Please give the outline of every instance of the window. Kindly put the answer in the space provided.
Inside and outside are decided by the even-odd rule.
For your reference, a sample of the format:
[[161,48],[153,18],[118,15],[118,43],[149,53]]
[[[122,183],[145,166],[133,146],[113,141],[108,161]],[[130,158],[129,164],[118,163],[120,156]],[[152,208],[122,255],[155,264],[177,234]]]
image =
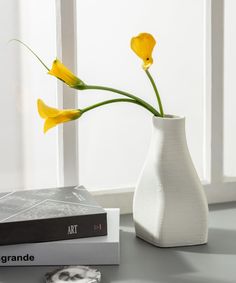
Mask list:
[[[236,199],[235,167],[235,154],[234,143],[236,136],[233,130],[234,120],[234,40],[234,19],[232,15],[235,4],[233,0],[218,1],[206,0],[148,0],[112,1],[106,0],[68,1],[64,0],[50,1],[11,0],[4,4],[1,20],[6,29],[1,29],[0,37],[2,62],[9,70],[2,72],[4,80],[9,81],[8,72],[14,77],[14,83],[1,85],[1,98],[4,108],[1,114],[6,129],[2,139],[0,150],[3,162],[0,166],[1,177],[0,188],[4,190],[11,188],[29,188],[50,187],[61,185],[83,184],[94,192],[106,206],[123,206],[123,211],[129,211],[135,182],[139,174],[148,149],[151,133],[151,117],[138,107],[124,104],[108,106],[88,114],[79,121],[66,124],[50,132],[45,137],[42,131],[42,122],[38,117],[35,106],[37,97],[41,97],[49,104],[65,108],[83,106],[115,96],[116,94],[93,91],[86,91],[77,93],[45,74],[44,70],[25,49],[15,44],[3,45],[10,38],[15,37],[20,38],[31,46],[49,65],[56,54],[86,82],[117,87],[134,93],[155,104],[155,97],[147,79],[140,68],[140,63],[129,48],[130,38],[142,31],[148,31],[154,34],[158,42],[154,52],[155,63],[152,67],[152,74],[156,79],[166,112],[186,116],[187,120],[186,130],[189,147],[194,163],[205,187],[210,202],[228,201]],[[14,112],[9,119],[8,109],[14,107]],[[112,203],[112,194],[116,194],[116,204]],[[6,17],[5,8],[12,17]],[[18,66],[12,70],[9,66],[13,64]]]
[[0,30],[1,82],[1,93],[0,98],[2,109],[0,113],[2,124],[0,154],[1,158],[0,171],[0,191],[8,191],[14,189],[53,187],[58,185],[57,174],[58,176],[58,135],[56,130],[45,138],[42,132],[42,122],[37,115],[36,102],[38,97],[42,97],[48,104],[56,105],[57,101],[56,92],[57,86],[55,81],[48,76],[42,67],[28,51],[19,44],[15,42],[7,43],[11,38],[18,38],[29,44],[49,65],[56,54],[56,38],[55,3],[47,0],[39,1],[22,0],[18,1],[10,0],[8,1],[0,1],[0,15],[1,26]]
[[235,73],[234,68],[236,61],[236,42],[235,38],[236,24],[234,14],[233,14],[236,8],[236,2],[231,0],[227,0],[225,3],[225,50],[224,73],[224,112],[224,173],[227,181],[235,181],[236,171],[236,154],[235,150],[236,138],[234,126],[235,124],[235,95],[236,91],[235,84]]
[[[130,48],[130,38],[142,31],[148,31],[155,35],[157,42],[154,52],[154,63],[151,68],[151,72],[156,80],[166,113],[187,116],[187,136],[193,159],[201,179],[204,179],[203,164],[203,143],[204,127],[203,123],[204,109],[204,2],[192,0],[144,0],[117,1],[101,0],[90,0],[86,1],[77,1],[78,73],[87,82],[93,84],[102,84],[125,90],[135,94],[155,105],[156,99],[149,81],[141,68],[141,64]],[[151,131],[151,116],[137,106],[125,104],[108,106],[84,117],[79,124],[79,176],[80,182],[95,189],[102,188],[133,187],[143,165],[150,141]],[[108,98],[114,98],[115,94],[95,91],[78,92],[79,104],[85,105]]]

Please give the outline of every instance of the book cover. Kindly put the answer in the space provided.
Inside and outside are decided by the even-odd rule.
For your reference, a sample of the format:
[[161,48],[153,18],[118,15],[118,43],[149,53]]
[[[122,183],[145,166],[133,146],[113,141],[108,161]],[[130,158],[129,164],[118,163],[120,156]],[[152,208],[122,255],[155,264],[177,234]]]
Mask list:
[[120,216],[119,209],[112,208],[114,209],[106,209],[107,215],[107,236],[93,237],[59,241],[34,243],[14,245],[5,245],[0,247],[0,266],[38,266],[36,265],[51,266],[55,265],[59,266],[70,265],[117,265],[120,261]]
[[5,245],[23,243],[29,243],[70,239],[87,237],[102,236],[107,234],[107,226],[106,211],[98,204],[84,187],[72,186],[74,187],[65,187],[49,189],[29,190],[9,192],[0,194],[0,245]]

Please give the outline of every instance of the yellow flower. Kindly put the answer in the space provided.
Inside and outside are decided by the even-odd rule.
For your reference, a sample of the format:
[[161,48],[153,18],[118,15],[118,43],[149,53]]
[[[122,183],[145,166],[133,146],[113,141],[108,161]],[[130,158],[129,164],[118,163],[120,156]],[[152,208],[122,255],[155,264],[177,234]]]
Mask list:
[[154,47],[156,43],[155,39],[154,38],[151,34],[147,33],[140,33],[137,37],[133,37],[131,40],[131,48],[136,54],[138,56],[143,60],[143,66],[144,70],[146,70],[151,66],[153,62],[152,53]]
[[61,80],[68,85],[73,88],[79,88],[84,85],[83,81],[82,81],[71,72],[65,65],[60,62],[61,61],[57,59],[53,61],[53,64],[51,70],[49,70],[48,74],[49,74],[56,77]]
[[78,109],[70,109],[62,110],[54,108],[48,106],[40,99],[38,99],[37,103],[38,107],[38,111],[41,118],[45,119],[44,128],[44,133],[46,133],[50,128],[54,127],[59,124],[62,123],[77,119],[78,118],[82,115],[82,111]]

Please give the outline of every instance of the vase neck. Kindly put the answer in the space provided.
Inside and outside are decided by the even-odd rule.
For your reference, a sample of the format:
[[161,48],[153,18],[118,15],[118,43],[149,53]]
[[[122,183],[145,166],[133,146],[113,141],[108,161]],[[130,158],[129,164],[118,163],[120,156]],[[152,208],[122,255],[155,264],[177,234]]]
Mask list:
[[163,118],[157,117],[153,117],[153,132],[159,131],[157,132],[162,132],[162,134],[174,136],[184,135],[185,137],[185,117],[180,117],[171,115],[167,115]]
[[185,118],[183,117],[165,118],[158,118],[154,117],[153,119],[153,123],[152,138],[151,147],[156,147],[161,145],[161,148],[165,147],[166,148],[176,148],[174,149],[180,152],[183,151],[187,148],[186,134],[185,131]]

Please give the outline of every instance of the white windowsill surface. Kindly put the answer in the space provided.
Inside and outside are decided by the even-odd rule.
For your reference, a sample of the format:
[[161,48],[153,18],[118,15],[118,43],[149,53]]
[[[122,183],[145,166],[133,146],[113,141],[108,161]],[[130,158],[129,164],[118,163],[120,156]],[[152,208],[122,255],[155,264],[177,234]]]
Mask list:
[[[102,207],[111,208],[119,208],[122,215],[123,214],[128,214],[132,213],[133,196],[135,188],[133,187],[123,187],[125,188],[108,189],[106,190],[90,191],[95,198]],[[202,184],[205,191],[208,203],[209,204],[224,203],[229,202],[236,201],[236,186],[235,182],[220,182],[213,184],[203,180]]]
[[[236,202],[231,203],[210,205],[210,212],[209,235],[209,241],[207,245],[189,247],[169,248],[158,248],[148,244],[135,237],[131,215],[125,215],[121,217],[121,262],[120,266],[100,266],[98,267],[102,273],[102,283],[171,283],[233,283],[236,279],[236,271],[235,267],[236,257],[236,221]],[[45,273],[54,269],[54,267],[2,267],[0,270],[0,283],[40,283],[45,281],[43,277]]]

